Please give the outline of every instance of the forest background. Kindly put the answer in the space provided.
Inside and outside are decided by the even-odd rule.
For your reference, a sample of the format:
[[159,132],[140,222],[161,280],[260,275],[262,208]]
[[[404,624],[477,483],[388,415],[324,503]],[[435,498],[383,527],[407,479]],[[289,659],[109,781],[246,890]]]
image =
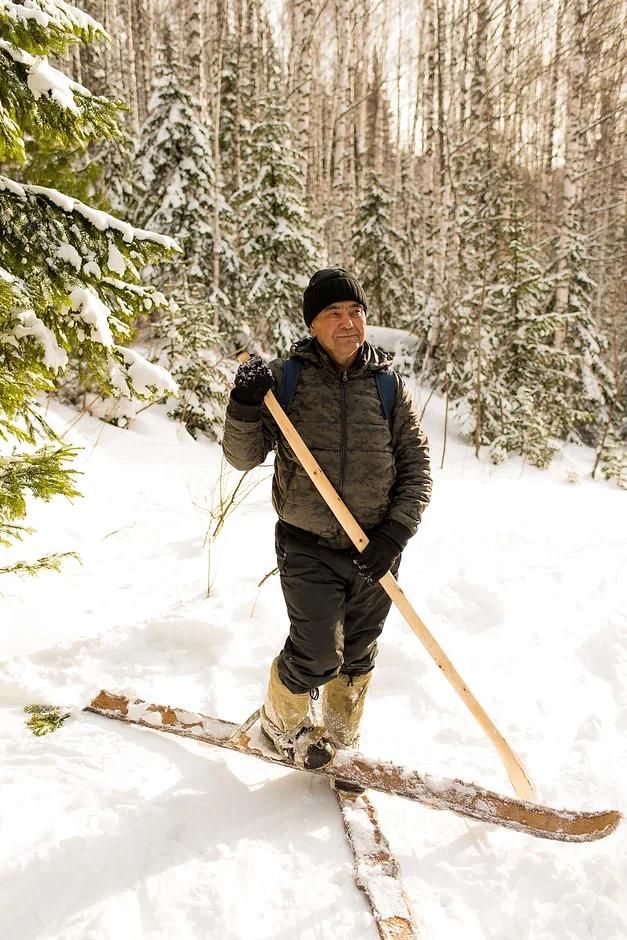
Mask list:
[[[302,332],[301,293],[315,267],[338,263],[354,270],[367,290],[369,323],[406,331],[399,367],[445,398],[445,415],[454,410],[475,450],[496,462],[515,452],[542,468],[567,440],[595,447],[591,470],[626,485],[627,321],[623,286],[625,230],[624,97],[625,9],[620,0],[311,0],[183,0],[90,0],[81,6],[107,33],[56,0],[37,0],[37,18],[22,5],[3,0],[0,4],[0,63],[3,67],[3,169],[12,179],[0,186],[0,220],[9,220],[1,270],[0,311],[10,324],[8,350],[27,337],[29,368],[38,360],[36,387],[122,425],[144,404],[130,399],[168,396],[174,388],[165,371],[149,373],[141,353],[168,369],[180,386],[173,412],[193,432],[219,436],[238,345],[269,356],[285,353]],[[3,457],[2,474],[9,519],[21,516],[24,485],[37,495],[73,490],[62,470],[69,451],[46,451],[38,484]],[[15,379],[19,369],[10,360],[0,391],[5,438],[35,440],[45,423]],[[32,285],[16,317],[16,271],[29,253],[55,289],[34,303]],[[72,211],[106,233],[85,252],[69,237],[68,207],[42,185],[74,198]],[[67,237],[50,258],[48,220],[33,221],[33,206],[42,211],[56,210],[55,234]],[[37,106],[29,112],[10,83],[19,70]],[[47,59],[25,59],[45,55],[77,85],[48,78]],[[16,233],[27,223],[37,228],[25,249]],[[127,220],[126,227],[107,216],[89,215],[83,203]],[[110,329],[126,336],[126,346],[112,344]],[[84,324],[67,329],[67,309]],[[104,249],[109,270],[119,277],[102,278]],[[20,537],[4,519],[4,536]],[[106,369],[95,349],[107,348]]]

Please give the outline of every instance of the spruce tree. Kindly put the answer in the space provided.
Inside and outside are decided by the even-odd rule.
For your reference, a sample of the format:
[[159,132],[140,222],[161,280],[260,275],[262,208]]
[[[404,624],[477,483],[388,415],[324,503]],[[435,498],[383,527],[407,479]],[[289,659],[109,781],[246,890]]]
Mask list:
[[247,134],[248,122],[244,112],[248,111],[252,101],[248,98],[243,101],[241,96],[242,64],[238,57],[233,36],[226,36],[220,86],[220,153],[224,171],[224,183],[225,191],[230,197],[237,189],[237,174],[241,157],[239,150],[242,134]]
[[[140,144],[135,154],[133,189],[128,208],[134,223],[142,226],[171,232],[183,250],[183,263],[188,284],[210,290],[212,281],[213,219],[215,200],[215,182],[209,125],[201,120],[199,102],[187,91],[171,46],[167,44],[161,48],[155,77],[154,90],[149,105],[149,114],[140,132]],[[155,277],[160,286],[175,290],[180,280],[181,267],[177,258],[177,262],[161,266]],[[235,263],[226,238],[221,244],[225,266]],[[227,207],[220,197],[219,212],[227,213]]]
[[[604,362],[606,344],[591,315],[592,281],[587,274],[582,239],[573,239],[567,268],[573,273],[569,283],[567,315],[558,317],[553,301],[556,281],[547,258],[535,246],[525,195],[530,183],[515,167],[496,162],[493,152],[486,157],[490,170],[482,179],[469,176],[464,187],[459,224],[461,239],[460,270],[467,286],[455,311],[449,361],[445,366],[442,348],[435,363],[441,383],[447,381],[464,432],[474,439],[477,454],[481,446],[489,447],[491,459],[498,462],[509,453],[520,453],[533,465],[547,467],[562,440],[572,437],[592,444],[597,440],[593,428],[602,427],[618,403],[612,377]],[[564,336],[561,344],[554,342],[559,329]]]
[[110,209],[109,201],[104,193],[109,187],[109,178],[104,182],[104,168],[94,155],[80,147],[73,149],[61,150],[56,146],[32,138],[26,141],[26,155],[24,164],[19,164],[10,169],[11,177],[16,181],[54,188],[93,207],[106,210]]
[[133,162],[135,146],[132,138],[128,132],[128,115],[125,115],[125,120],[121,123],[120,134],[111,140],[107,140],[93,148],[93,162],[102,169],[102,179],[104,183],[98,190],[98,194],[102,193],[102,198],[107,204],[103,207],[115,214],[128,215],[129,207],[133,197]]
[[[0,176],[0,473],[0,544],[8,545],[26,535],[27,495],[48,499],[57,494],[76,495],[76,472],[67,464],[76,451],[61,443],[47,423],[38,396],[54,391],[56,379],[72,363],[106,393],[150,397],[175,389],[170,376],[131,349],[135,317],[166,303],[162,295],[140,281],[141,268],[154,263],[177,247],[171,239],[138,229],[57,190]],[[86,148],[92,140],[111,138],[117,133],[117,106],[67,78],[48,63],[47,55],[62,53],[70,43],[103,39],[103,30],[94,20],[61,0],[43,0],[25,5],[0,0],[0,159],[5,165],[25,160],[28,137],[49,148],[67,149]],[[58,555],[21,567],[21,571],[58,566]]]
[[[594,478],[600,464],[601,475],[607,480],[612,480],[622,489],[627,489],[627,450],[624,437],[621,435],[621,427],[614,414],[610,413],[607,420],[606,426],[602,434],[598,445],[594,464],[591,475]],[[622,431],[626,431],[624,425]]]
[[176,308],[153,323],[153,336],[162,343],[166,364],[179,385],[180,398],[170,414],[183,421],[190,432],[202,431],[217,436],[227,397],[232,365],[226,364],[221,350],[222,338],[216,326],[229,321],[230,299],[220,284],[214,285],[213,259],[214,249],[214,215],[217,197],[220,216],[220,279],[232,279],[238,263],[229,237],[232,222],[228,205],[216,188],[209,124],[202,120],[200,102],[187,91],[171,42],[167,40],[161,50],[148,116],[140,134],[140,145],[136,153],[133,191],[129,207],[136,223],[170,231],[183,250],[183,259],[176,264],[165,265],[154,275],[158,282],[176,302]]
[[568,416],[568,401],[564,391],[563,375],[569,364],[569,355],[553,346],[551,339],[555,329],[555,320],[546,308],[552,286],[546,270],[546,261],[534,245],[527,210],[521,192],[523,182],[508,168],[503,168],[498,181],[504,191],[500,203],[502,211],[496,280],[488,306],[491,330],[494,337],[493,352],[489,365],[491,395],[483,409],[483,442],[489,444],[491,457],[496,463],[511,452],[519,453],[532,464],[541,467],[549,465],[557,444],[556,439]]
[[224,350],[224,338],[213,325],[214,307],[211,300],[186,284],[183,298],[160,319],[155,332],[163,344],[164,360],[178,385],[179,395],[169,413],[171,417],[181,421],[192,435],[203,433],[218,440],[221,436],[225,410],[237,362],[233,358],[234,348]]
[[291,131],[285,117],[286,110],[280,101],[275,87],[259,101],[264,116],[251,130],[244,152],[243,169],[244,184],[233,198],[233,205],[237,212],[242,264],[237,295],[241,299],[232,326],[239,327],[239,320],[249,327],[255,340],[269,353],[285,354],[295,339],[303,332],[302,317],[302,292],[318,263],[320,248],[308,220],[304,196],[304,183],[299,159],[291,144]]
[[595,443],[611,414],[617,412],[618,398],[615,379],[606,363],[607,353],[607,337],[597,326],[592,313],[593,297],[596,285],[588,273],[589,260],[587,256],[585,236],[578,232],[572,234],[567,264],[569,274],[568,299],[564,332],[564,347],[571,356],[571,366],[564,377],[566,392],[570,406],[570,413],[564,422],[562,433],[570,432],[589,444]]
[[466,287],[455,310],[452,328],[451,358],[444,380],[450,379],[450,392],[465,435],[473,439],[477,455],[481,446],[488,446],[492,461],[498,462],[512,452],[519,453],[536,466],[546,466],[552,459],[569,410],[563,379],[570,360],[566,352],[555,349],[552,342],[556,320],[546,308],[552,287],[546,260],[535,247],[524,198],[524,181],[516,169],[497,161],[492,150],[484,157],[491,170],[482,178],[468,177],[459,206],[461,242],[460,268]]
[[403,302],[402,308],[395,317],[395,324],[414,333],[422,339],[426,337],[430,316],[430,298],[426,290],[426,284],[421,263],[420,227],[421,209],[418,191],[413,178],[413,163],[415,158],[409,152],[404,152],[401,161],[402,225],[400,248],[401,262],[407,289],[407,295]]
[[490,443],[498,428],[495,418],[500,408],[500,396],[493,384],[492,367],[498,342],[492,314],[492,296],[498,277],[498,256],[502,207],[502,192],[495,177],[494,155],[486,143],[473,155],[477,165],[460,166],[458,170],[462,176],[457,202],[457,212],[459,287],[452,320],[432,360],[431,371],[447,390],[461,424],[462,433],[473,440],[477,456],[482,445]]
[[371,321],[383,326],[395,326],[407,319],[409,290],[405,282],[402,255],[404,237],[392,226],[391,215],[392,199],[383,182],[382,177],[371,170],[362,200],[358,207],[352,239],[357,272],[369,300],[369,314]]

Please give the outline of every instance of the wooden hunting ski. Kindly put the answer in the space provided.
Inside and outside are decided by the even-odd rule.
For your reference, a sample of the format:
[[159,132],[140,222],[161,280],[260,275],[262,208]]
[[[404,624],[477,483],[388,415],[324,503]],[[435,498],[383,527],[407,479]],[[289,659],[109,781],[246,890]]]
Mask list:
[[381,829],[375,807],[366,793],[357,794],[335,789],[336,795],[340,809],[345,832],[352,850],[354,859],[354,876],[357,886],[364,892],[377,927],[381,940],[417,940],[418,934],[411,909],[402,884],[400,868]]
[[[356,750],[339,750],[333,762],[316,771],[303,771],[344,780],[362,787],[400,796],[437,809],[449,810],[461,816],[508,828],[542,838],[566,842],[589,842],[605,837],[615,830],[622,817],[616,810],[594,811],[567,811],[499,794],[472,783],[422,774],[391,763],[369,758]],[[166,706],[152,704],[102,690],[85,710],[111,718],[169,733],[184,736],[295,769],[290,762],[271,752],[265,744],[253,716],[241,725]]]

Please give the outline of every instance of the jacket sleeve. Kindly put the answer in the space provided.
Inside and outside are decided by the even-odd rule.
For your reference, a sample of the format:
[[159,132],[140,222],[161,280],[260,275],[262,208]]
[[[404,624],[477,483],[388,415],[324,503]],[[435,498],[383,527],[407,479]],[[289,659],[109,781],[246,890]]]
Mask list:
[[[276,424],[265,405],[243,405],[234,400],[231,393],[226,411],[222,448],[228,463],[238,470],[247,471],[263,463],[267,455],[274,447],[279,432]],[[273,373],[275,380],[274,390],[275,394],[281,380],[283,360],[274,360],[267,364]]]
[[393,416],[392,437],[396,476],[388,517],[406,526],[415,535],[423,512],[430,500],[432,487],[429,452],[427,438],[420,425],[412,400],[411,395],[405,384],[400,379]]

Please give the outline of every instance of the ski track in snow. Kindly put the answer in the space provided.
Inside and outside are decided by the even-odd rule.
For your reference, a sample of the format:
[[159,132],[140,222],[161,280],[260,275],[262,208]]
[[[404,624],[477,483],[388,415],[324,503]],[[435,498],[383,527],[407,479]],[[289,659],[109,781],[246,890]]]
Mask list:
[[[31,580],[4,577],[1,600],[4,654],[0,669],[0,785],[4,810],[0,824],[0,904],[3,940],[205,940],[376,939],[376,927],[352,876],[351,857],[334,797],[324,780],[98,718],[80,710],[102,688],[242,722],[264,695],[268,666],[286,636],[286,619],[277,577],[258,583],[275,566],[269,470],[256,470],[262,482],[227,521],[211,552],[212,593],[207,597],[207,550],[203,547],[220,459],[218,446],[195,442],[156,405],[123,431],[53,404],[47,417],[81,452],[83,499],[34,505],[30,521],[38,533],[4,556],[31,557],[53,550],[79,550],[83,563]],[[625,495],[610,484],[590,482],[591,451],[568,446],[547,473],[513,459],[497,468],[481,461],[452,433],[445,468],[438,471],[442,442],[442,403],[434,396],[425,415],[434,464],[434,500],[404,556],[399,582],[485,709],[526,764],[543,801],[570,808],[626,808],[627,659],[624,570],[627,545]],[[383,829],[398,860],[422,940],[623,940],[627,935],[627,824],[605,841],[562,846],[464,820],[385,795],[372,794]],[[457,776],[510,792],[497,754],[394,610],[386,625],[364,723],[362,750],[435,775]],[[55,734],[35,739],[25,727],[22,707],[31,701],[70,705],[73,717]]]

